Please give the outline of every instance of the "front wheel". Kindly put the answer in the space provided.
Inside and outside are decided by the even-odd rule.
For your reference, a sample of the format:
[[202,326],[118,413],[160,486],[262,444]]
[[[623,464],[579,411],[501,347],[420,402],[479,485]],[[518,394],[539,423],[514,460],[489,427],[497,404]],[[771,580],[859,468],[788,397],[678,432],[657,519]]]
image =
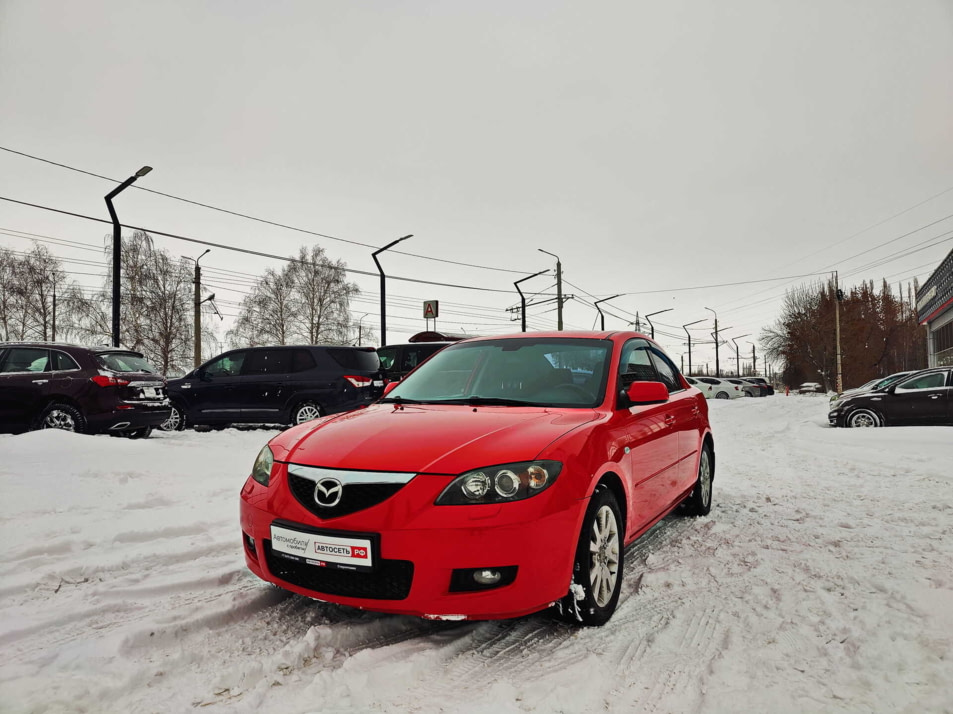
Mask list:
[[179,404],[172,404],[170,414],[166,421],[159,425],[159,429],[163,431],[181,431],[185,429],[186,423],[186,418],[184,410]]
[[852,428],[868,428],[881,426],[881,421],[878,415],[873,411],[866,409],[858,409],[850,414],[847,420],[847,425]]
[[152,434],[153,428],[152,426],[147,426],[141,428],[125,432],[125,436],[130,439],[137,439],[148,438]]
[[624,528],[619,507],[615,497],[609,489],[602,485],[597,488],[589,503],[577,547],[570,590],[559,604],[559,610],[568,621],[588,626],[601,626],[609,620],[616,608],[620,596],[623,573],[623,556]]
[[692,492],[685,501],[686,511],[690,516],[704,516],[710,513],[712,501],[712,485],[714,473],[714,461],[710,447],[706,443],[703,447],[700,455],[698,473],[695,486]]

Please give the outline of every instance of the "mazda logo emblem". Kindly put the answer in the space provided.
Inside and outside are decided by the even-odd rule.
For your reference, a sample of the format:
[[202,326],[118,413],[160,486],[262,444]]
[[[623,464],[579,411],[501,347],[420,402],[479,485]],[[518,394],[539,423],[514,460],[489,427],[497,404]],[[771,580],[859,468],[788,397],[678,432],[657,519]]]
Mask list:
[[331,508],[339,504],[343,496],[343,485],[338,479],[328,477],[322,479],[316,483],[314,494],[314,499],[318,506],[327,508]]

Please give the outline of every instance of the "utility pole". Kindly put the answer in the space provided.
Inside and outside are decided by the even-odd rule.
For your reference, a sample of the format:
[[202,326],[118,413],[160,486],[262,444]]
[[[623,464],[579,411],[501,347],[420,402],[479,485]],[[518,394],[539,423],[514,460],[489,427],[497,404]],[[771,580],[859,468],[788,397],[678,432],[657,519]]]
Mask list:
[[715,377],[720,379],[719,351],[719,347],[718,330],[719,332],[717,314],[713,309],[705,307],[706,310],[712,311],[715,316],[714,321],[714,336],[716,356],[715,365],[716,363],[716,372]]
[[112,203],[112,199],[131,184],[135,182],[137,178],[144,176],[153,169],[148,165],[143,167],[104,197],[111,219],[113,227],[112,256],[112,341],[114,347],[120,347],[121,280],[121,227],[116,213]]
[[839,288],[838,271],[834,271],[835,293],[835,322],[836,344],[836,379],[835,390],[839,395],[842,391],[842,374],[841,351],[839,306],[844,294]]
[[740,357],[738,344],[736,340],[742,337],[749,336],[750,332],[746,334],[731,338],[735,345],[736,349],[736,376],[740,378],[741,374]]
[[201,364],[201,305],[203,301],[201,299],[201,272],[199,260],[211,250],[207,248],[199,257],[195,259],[194,278],[193,282],[194,286],[193,312],[193,367],[198,368]]
[[700,323],[705,321],[705,319],[701,319],[696,321],[683,325],[683,329],[685,330],[687,336],[688,342],[688,374],[691,375],[692,369],[691,336],[687,328],[692,325]]
[[548,251],[542,249],[538,249],[539,251],[557,258],[556,269],[557,305],[557,331],[563,331],[563,310],[562,287],[562,275],[560,258],[556,255]]
[[751,342],[750,343],[752,346],[752,374],[756,376],[757,375],[757,371],[756,352],[755,343]]
[[54,270],[52,274],[52,341],[56,342],[56,274]]

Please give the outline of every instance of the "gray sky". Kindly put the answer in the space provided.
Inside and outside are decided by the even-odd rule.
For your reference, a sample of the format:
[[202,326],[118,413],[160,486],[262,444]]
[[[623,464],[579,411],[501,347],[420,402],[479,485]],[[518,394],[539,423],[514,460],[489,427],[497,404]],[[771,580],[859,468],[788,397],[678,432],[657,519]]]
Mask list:
[[[121,221],[270,253],[291,254],[304,242],[318,241],[331,257],[376,274],[370,248],[412,233],[395,251],[495,268],[487,270],[390,252],[381,257],[388,274],[502,291],[464,290],[388,280],[388,341],[398,341],[423,328],[422,300],[441,300],[440,329],[485,335],[519,328],[505,309],[519,303],[512,281],[555,265],[539,247],[561,256],[567,293],[587,301],[627,293],[603,304],[607,328],[623,328],[639,314],[674,308],[654,318],[660,341],[677,361],[685,351],[682,324],[707,318],[692,339],[710,339],[712,307],[743,349],[776,317],[784,289],[812,278],[749,282],[839,269],[844,285],[886,277],[892,284],[929,275],[953,245],[953,211],[953,4],[949,0],[748,2],[233,2],[0,0],[0,145],[120,180],[147,163],[156,169],[136,185],[344,239],[321,239],[200,208],[130,188],[115,201]],[[103,197],[115,184],[0,151],[0,196],[108,218]],[[110,228],[0,201],[0,227],[101,246]],[[257,274],[274,262],[213,248],[202,266]],[[373,276],[351,275],[366,294],[352,308],[364,325],[379,326],[379,280]],[[573,299],[565,307],[566,327],[598,327],[595,308]],[[527,312],[532,329],[556,326],[550,303]],[[46,244],[64,259],[104,260],[91,250]],[[198,255],[203,248],[160,237],[158,244],[175,254]],[[521,283],[525,291],[555,292],[553,275]],[[713,347],[695,346],[692,361],[714,363]],[[0,244],[22,251],[29,241],[0,233]],[[734,367],[734,346],[722,349],[722,366]],[[212,287],[220,299],[238,301],[243,294]],[[75,274],[106,269],[70,262]],[[99,276],[76,274],[84,285],[100,285]],[[235,315],[238,306],[222,301],[223,312]]]

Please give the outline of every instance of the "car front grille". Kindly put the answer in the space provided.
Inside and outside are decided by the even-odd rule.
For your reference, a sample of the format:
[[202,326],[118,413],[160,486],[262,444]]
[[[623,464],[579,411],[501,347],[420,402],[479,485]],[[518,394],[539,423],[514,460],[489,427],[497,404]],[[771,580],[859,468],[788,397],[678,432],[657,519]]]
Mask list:
[[[289,463],[287,482],[290,490],[298,502],[319,519],[325,520],[339,517],[369,508],[383,502],[394,495],[414,477],[414,473],[367,472],[335,470]],[[334,491],[325,493],[325,504],[329,501],[334,505],[323,505],[317,499],[319,486]],[[341,497],[334,503],[337,494]]]
[[293,585],[322,594],[361,598],[387,600],[402,600],[408,596],[412,584],[414,567],[413,562],[398,560],[380,560],[374,572],[363,572],[322,567],[284,558],[273,553],[270,539],[264,539],[263,545],[269,571],[277,577]]

